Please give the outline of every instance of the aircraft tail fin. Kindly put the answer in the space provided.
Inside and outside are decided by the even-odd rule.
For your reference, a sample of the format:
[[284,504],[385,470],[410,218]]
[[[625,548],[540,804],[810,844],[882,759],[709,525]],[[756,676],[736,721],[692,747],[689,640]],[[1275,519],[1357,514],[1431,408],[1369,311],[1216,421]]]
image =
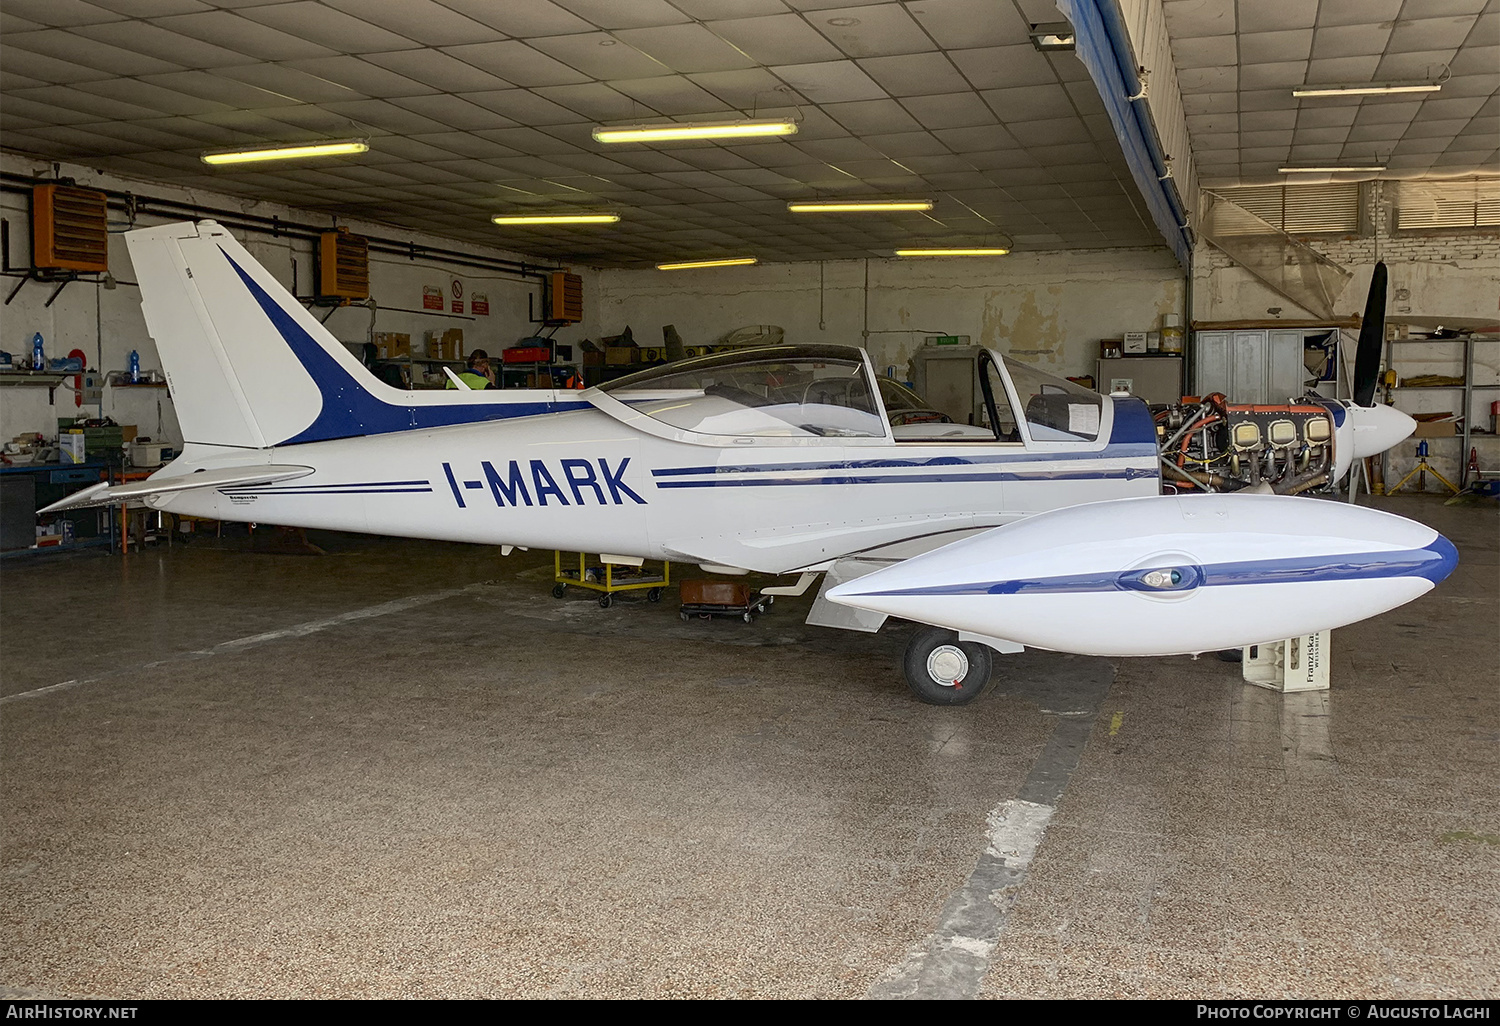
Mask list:
[[165,225],[126,233],[126,240],[140,288],[147,328],[155,341],[186,442],[256,448],[369,433],[358,415],[361,406],[382,405],[375,393],[395,390],[377,381],[226,229],[212,221]]

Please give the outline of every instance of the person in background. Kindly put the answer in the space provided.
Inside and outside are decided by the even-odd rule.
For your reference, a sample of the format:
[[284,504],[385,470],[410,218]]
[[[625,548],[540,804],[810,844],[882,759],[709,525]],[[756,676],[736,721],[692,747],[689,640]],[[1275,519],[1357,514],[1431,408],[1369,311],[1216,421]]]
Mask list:
[[[457,376],[473,390],[497,388],[487,352],[481,349],[476,349],[467,357],[467,370]],[[458,386],[450,379],[446,387],[455,390]]]

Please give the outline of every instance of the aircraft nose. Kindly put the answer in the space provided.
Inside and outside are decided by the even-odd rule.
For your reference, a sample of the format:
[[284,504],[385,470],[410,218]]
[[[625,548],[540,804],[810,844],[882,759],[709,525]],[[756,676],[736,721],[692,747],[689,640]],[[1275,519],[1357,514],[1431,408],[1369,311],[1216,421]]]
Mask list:
[[1352,421],[1354,458],[1361,458],[1379,455],[1412,435],[1417,422],[1409,415],[1391,406],[1377,404],[1370,407],[1349,407],[1348,414]]

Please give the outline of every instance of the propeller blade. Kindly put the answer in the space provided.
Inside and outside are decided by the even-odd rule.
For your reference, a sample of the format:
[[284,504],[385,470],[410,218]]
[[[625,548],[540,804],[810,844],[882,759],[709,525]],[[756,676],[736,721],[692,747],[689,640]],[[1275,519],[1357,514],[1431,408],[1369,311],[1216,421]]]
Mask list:
[[1379,375],[1382,347],[1384,342],[1387,281],[1387,270],[1384,262],[1377,262],[1374,268],[1358,341],[1351,395],[1356,406],[1367,407],[1372,405]]

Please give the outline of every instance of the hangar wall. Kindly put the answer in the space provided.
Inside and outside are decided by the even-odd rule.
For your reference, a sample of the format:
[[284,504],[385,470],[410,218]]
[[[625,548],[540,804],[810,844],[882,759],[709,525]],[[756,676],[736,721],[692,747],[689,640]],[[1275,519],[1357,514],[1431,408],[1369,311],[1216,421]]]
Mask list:
[[[1362,312],[1376,260],[1384,260],[1388,269],[1387,321],[1402,324],[1402,317],[1500,319],[1500,229],[1430,229],[1395,232],[1395,189],[1369,188],[1364,199],[1370,232],[1360,235],[1301,235],[1302,241],[1353,275],[1333,307],[1340,318]],[[1200,240],[1194,255],[1194,319],[1206,321],[1257,320],[1314,316],[1260,281],[1216,247]],[[1396,354],[1399,374],[1462,374],[1462,345],[1405,343]],[[1475,350],[1476,382],[1500,381],[1500,347],[1480,344]],[[1399,405],[1410,413],[1448,408],[1452,397],[1435,393],[1408,393]]]
[[[29,360],[33,333],[41,331],[49,358],[63,356],[76,347],[89,355],[89,364],[105,371],[127,369],[130,350],[138,350],[142,369],[160,368],[155,347],[146,330],[137,289],[123,284],[111,291],[82,280],[68,285],[49,308],[45,305],[55,285],[28,281],[4,311],[0,349]],[[537,293],[540,284],[422,258],[414,262],[388,255],[371,253],[371,293],[382,306],[422,309],[424,285],[440,287],[448,304],[453,280],[463,284],[467,315],[475,292],[488,296],[490,315],[467,318],[379,309],[373,330],[410,333],[415,340],[428,330],[462,327],[467,349],[481,347],[493,352],[540,328],[527,322],[527,292]],[[264,202],[122,178],[63,163],[56,173],[75,178],[79,184],[314,224],[327,224],[327,216]],[[166,389],[106,388],[101,412],[120,423],[137,425],[141,434],[180,446],[182,437]],[[10,387],[0,403],[0,441],[24,432],[57,433],[56,419],[78,415],[71,391],[59,387],[51,405],[45,387]],[[246,247],[282,283],[291,286],[294,260],[297,273],[296,294],[308,294],[314,287],[313,243],[235,230]],[[340,220],[350,230],[482,256],[520,259],[522,255],[409,232],[393,225]],[[29,199],[24,193],[0,192],[0,213],[9,223],[12,268],[30,263]],[[334,310],[326,325],[341,340],[364,341],[370,328],[370,311],[361,305]],[[0,157],[0,169],[20,175],[51,175],[53,163],[4,152]],[[120,234],[110,235],[110,273],[123,282],[135,280],[125,243]],[[557,338],[565,342],[584,336],[583,327],[559,330]],[[170,218],[142,217],[140,227],[167,222]],[[7,294],[19,279],[6,278]],[[124,216],[111,210],[112,223]],[[86,416],[99,407],[83,407]],[[328,310],[315,308],[316,317]]]
[[[1304,242],[1354,275],[1334,305],[1339,317],[1362,312],[1375,262],[1383,259],[1388,269],[1387,322],[1399,326],[1404,314],[1412,317],[1500,319],[1500,229],[1435,229],[1395,232],[1395,189],[1371,187],[1365,195],[1367,235],[1303,235]],[[1194,255],[1194,319],[1217,321],[1310,317],[1310,313],[1268,287],[1214,246],[1200,240]],[[1393,347],[1394,366],[1400,378],[1430,374],[1463,376],[1463,345],[1457,342],[1407,342]],[[1457,389],[1396,390],[1396,407],[1410,413],[1458,412],[1463,398]],[[1468,458],[1458,437],[1430,438],[1431,464],[1456,483]],[[1500,382],[1500,344],[1475,343],[1474,383],[1484,385]],[[1500,465],[1500,436],[1478,433],[1469,440],[1481,467],[1491,473]],[[1400,444],[1387,455],[1386,474],[1389,484],[1401,479],[1415,464],[1415,441]],[[1500,391],[1478,390],[1472,402],[1473,428],[1489,430],[1489,403],[1500,398]],[[1443,492],[1443,485],[1428,477],[1427,491]]]
[[700,271],[600,270],[590,278],[588,321],[611,335],[629,325],[640,344],[659,345],[661,325],[674,324],[687,344],[701,344],[742,325],[763,323],[783,326],[789,341],[861,344],[867,330],[872,361],[881,372],[894,365],[897,377],[906,378],[908,359],[928,334],[970,335],[973,342],[1013,353],[1019,359],[1065,375],[1094,374],[1100,339],[1158,327],[1162,313],[1181,313],[1184,281],[1176,260],[1164,248],[1027,253],[992,259],[854,260],[765,265]]
[[[1500,229],[1430,229],[1394,232],[1395,190],[1369,188],[1364,199],[1368,223],[1379,228],[1360,235],[1303,235],[1298,238],[1354,276],[1334,305],[1339,316],[1361,312],[1376,259],[1385,260],[1389,273],[1389,319],[1399,322],[1400,316],[1495,318],[1500,315]],[[1281,308],[1279,316],[1293,318],[1313,316],[1266,286],[1213,245],[1200,240],[1194,255],[1194,318],[1202,320],[1262,319],[1271,316],[1270,308]],[[1397,298],[1400,289],[1408,290],[1407,299]]]

